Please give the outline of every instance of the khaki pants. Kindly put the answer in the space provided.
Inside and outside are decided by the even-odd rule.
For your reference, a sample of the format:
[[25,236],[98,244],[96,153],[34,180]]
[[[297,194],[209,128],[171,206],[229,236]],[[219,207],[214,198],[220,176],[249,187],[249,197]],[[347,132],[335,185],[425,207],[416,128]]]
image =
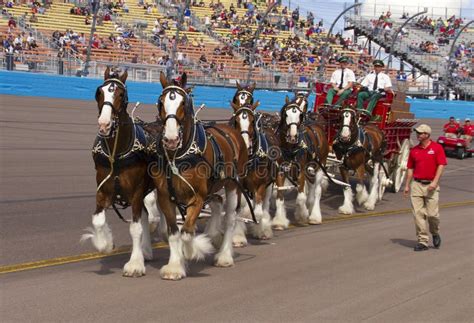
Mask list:
[[453,133],[445,133],[445,137],[447,138],[456,139],[457,137],[457,135]]
[[414,181],[411,184],[411,197],[412,209],[414,217],[417,237],[418,242],[428,246],[429,237],[429,233],[434,234],[439,234],[439,226],[440,220],[438,203],[439,205],[439,186],[433,191],[428,191],[428,186]]

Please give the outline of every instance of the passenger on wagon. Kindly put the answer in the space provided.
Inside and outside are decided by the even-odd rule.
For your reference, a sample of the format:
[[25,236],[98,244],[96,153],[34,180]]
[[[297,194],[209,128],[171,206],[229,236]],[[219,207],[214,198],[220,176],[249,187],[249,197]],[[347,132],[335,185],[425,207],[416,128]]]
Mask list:
[[[392,84],[390,78],[388,75],[382,72],[384,65],[383,61],[379,60],[373,60],[374,71],[369,74],[362,80],[361,85],[363,86],[357,97],[357,109],[361,112],[371,117],[374,109],[379,99],[383,96],[384,92],[393,91],[391,90]],[[366,109],[364,109],[364,104],[367,100],[369,101]]]
[[454,117],[450,117],[449,120],[449,122],[444,125],[443,128],[443,129],[445,133],[445,137],[450,138],[457,138],[457,136],[460,131],[460,124],[456,122]]
[[332,104],[333,99],[335,94],[339,96],[338,100],[333,105],[341,105],[344,100],[348,98],[352,91],[353,82],[355,82],[355,74],[351,69],[347,68],[348,64],[348,58],[343,56],[338,61],[340,65],[340,68],[335,70],[332,75],[330,82],[332,87],[327,93],[326,100],[326,104]]
[[467,146],[469,147],[472,141],[472,137],[474,136],[474,126],[471,124],[470,119],[471,118],[466,118],[465,121],[465,123],[463,127],[463,137],[466,141],[467,142]]

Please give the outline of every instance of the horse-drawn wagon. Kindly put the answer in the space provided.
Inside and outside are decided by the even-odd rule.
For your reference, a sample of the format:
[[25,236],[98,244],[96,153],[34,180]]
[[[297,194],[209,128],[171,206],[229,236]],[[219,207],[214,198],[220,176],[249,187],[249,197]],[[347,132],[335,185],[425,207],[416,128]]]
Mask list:
[[[405,177],[410,146],[410,137],[413,126],[418,122],[414,118],[414,114],[409,112],[410,104],[405,102],[406,97],[404,92],[386,92],[382,98],[377,102],[370,119],[364,115],[356,113],[357,124],[374,126],[381,130],[384,136],[385,143],[383,153],[383,159],[381,162],[381,170],[379,173],[379,199],[381,199],[387,187],[393,192],[398,192]],[[342,107],[326,104],[326,94],[331,84],[320,83],[316,83],[315,87],[316,97],[314,105],[314,111],[318,117],[318,121],[324,125],[330,145],[332,146],[341,128],[341,112],[345,109],[351,109],[355,111],[357,98],[357,94],[360,89],[360,84],[355,84],[351,96],[345,101]],[[333,162],[332,166],[340,165],[342,162],[335,158],[334,153],[332,153],[332,157],[328,160]]]

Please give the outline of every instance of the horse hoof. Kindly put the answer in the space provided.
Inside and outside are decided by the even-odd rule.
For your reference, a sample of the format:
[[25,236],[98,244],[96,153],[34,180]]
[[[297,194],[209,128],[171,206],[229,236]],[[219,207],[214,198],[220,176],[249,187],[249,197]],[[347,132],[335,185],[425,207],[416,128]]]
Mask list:
[[339,214],[350,215],[353,213],[352,211],[343,209],[340,209],[338,210]]
[[181,268],[178,266],[168,265],[166,265],[161,268],[160,273],[161,278],[165,280],[171,280],[175,281],[183,279],[186,275],[185,271]]
[[321,220],[309,220],[309,225],[319,225],[321,224]]
[[236,248],[241,248],[246,247],[248,243],[243,241],[235,241],[237,242],[233,242],[233,247]]
[[232,258],[229,258],[226,257],[217,259],[216,260],[214,264],[215,267],[226,268],[234,266],[234,262]]
[[369,211],[373,211],[375,208],[375,206],[365,204],[364,207],[365,209]]
[[274,225],[273,228],[273,230],[278,231],[284,231],[285,229],[285,227],[281,225]]
[[139,277],[144,276],[146,271],[145,268],[144,264],[138,263],[129,262],[124,265],[122,276],[127,277],[135,277],[135,278]]

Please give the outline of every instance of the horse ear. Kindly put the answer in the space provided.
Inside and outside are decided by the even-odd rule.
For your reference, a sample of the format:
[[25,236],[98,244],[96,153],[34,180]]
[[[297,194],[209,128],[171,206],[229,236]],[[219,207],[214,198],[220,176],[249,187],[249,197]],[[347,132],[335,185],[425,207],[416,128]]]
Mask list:
[[236,85],[238,90],[241,91],[242,89],[242,88],[239,82],[237,81],[236,80]]
[[285,103],[288,104],[290,103],[290,100],[288,96],[286,96],[285,99]]
[[181,76],[181,81],[180,79],[181,85],[182,88],[186,88],[187,82],[187,76],[186,72],[183,72]]
[[255,91],[256,86],[256,82],[253,82],[253,84],[249,86],[249,92],[253,93],[254,89]]
[[110,68],[108,65],[104,73],[104,80],[106,80],[110,78]]
[[251,106],[252,110],[254,110],[260,105],[260,101],[258,100]]
[[160,75],[160,82],[163,88],[163,89],[167,87],[168,86],[167,79],[164,73],[161,70]]
[[127,79],[128,75],[128,72],[126,70],[120,75],[119,79],[123,82],[121,83],[125,83]]
[[230,101],[231,107],[235,110],[233,111],[237,111],[240,107],[232,101]]

